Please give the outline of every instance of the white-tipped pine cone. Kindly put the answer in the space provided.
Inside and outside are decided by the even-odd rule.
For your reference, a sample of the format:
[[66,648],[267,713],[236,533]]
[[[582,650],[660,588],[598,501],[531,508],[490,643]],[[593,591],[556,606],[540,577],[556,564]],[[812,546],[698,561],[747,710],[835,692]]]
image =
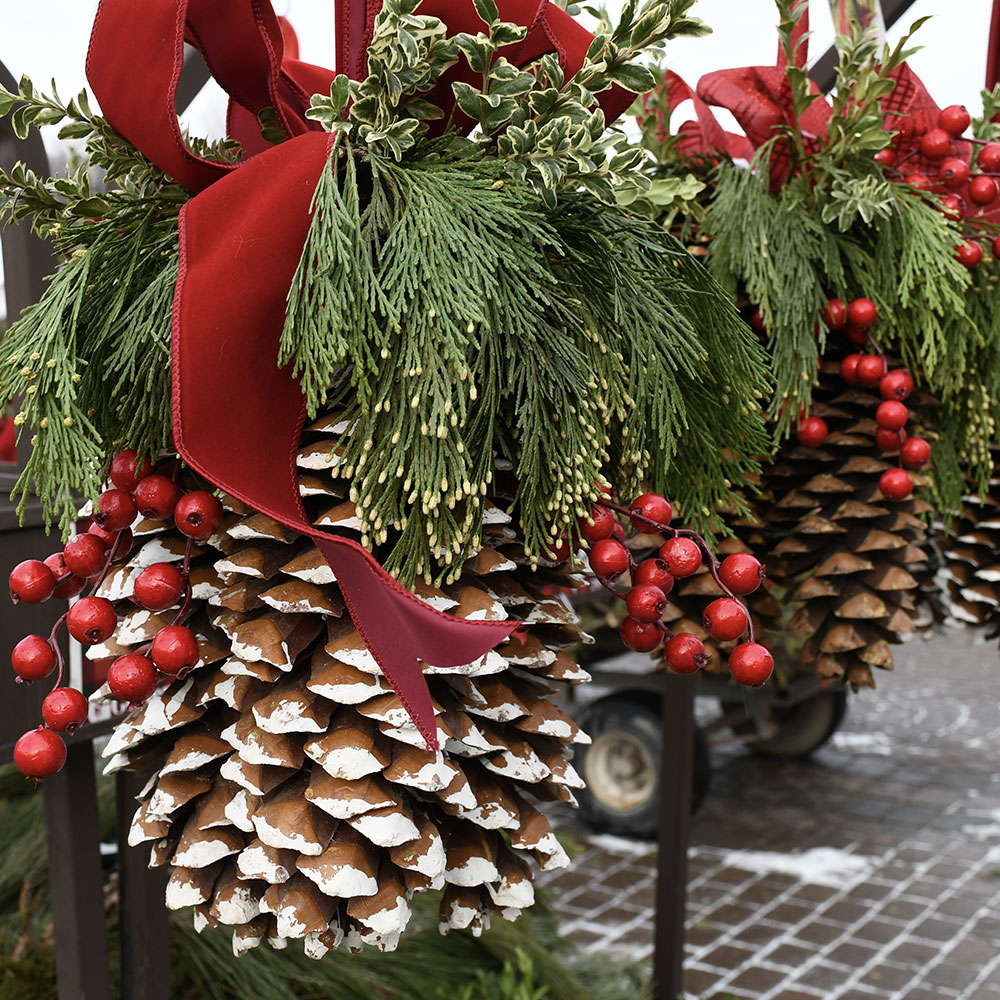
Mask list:
[[[239,954],[267,939],[275,948],[302,937],[307,954],[318,958],[335,946],[394,948],[408,921],[413,893],[441,888],[440,927],[482,929],[494,913],[513,920],[533,899],[531,859],[544,869],[566,865],[567,856],[533,800],[575,802],[571,789],[583,785],[569,761],[571,744],[588,740],[550,698],[552,681],[579,682],[589,679],[565,651],[582,639],[575,616],[552,584],[579,584],[558,566],[531,570],[500,489],[485,512],[482,549],[466,563],[458,582],[438,588],[419,583],[414,592],[431,606],[464,619],[519,618],[528,626],[526,639],[512,638],[474,663],[449,669],[426,666],[441,750],[431,754],[348,616],[332,571],[311,541],[228,498],[223,529],[193,554],[193,612],[186,622],[198,636],[202,661],[185,679],[168,684],[118,725],[106,750],[108,769],[152,770],[130,830],[129,844],[151,843],[151,864],[172,867],[165,900],[169,908],[195,907],[195,925],[232,925],[234,949]],[[174,615],[140,610],[130,601],[134,579],[145,565],[182,560],[186,540],[169,524],[139,523],[131,556],[105,580],[100,594],[114,600],[121,619],[115,636],[88,654],[98,659],[136,650]],[[299,451],[300,489],[315,523],[348,533],[361,529],[344,480],[336,475],[343,423],[330,416],[309,428]]]
[[986,628],[987,638],[996,638],[1000,633],[1000,449],[993,449],[994,471],[987,493],[981,497],[971,492],[963,498],[961,511],[947,532],[941,531],[940,549],[944,564],[941,570],[948,613],[961,622]]

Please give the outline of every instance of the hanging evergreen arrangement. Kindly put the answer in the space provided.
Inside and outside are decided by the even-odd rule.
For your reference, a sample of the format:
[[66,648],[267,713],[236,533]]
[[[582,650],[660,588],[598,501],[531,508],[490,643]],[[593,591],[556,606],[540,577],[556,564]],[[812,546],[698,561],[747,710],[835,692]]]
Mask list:
[[[194,908],[194,928],[230,926],[235,953],[302,938],[306,956],[397,947],[418,892],[440,891],[439,927],[482,933],[493,916],[512,920],[533,902],[532,870],[569,863],[538,802],[575,802],[571,746],[588,738],[552,701],[552,683],[588,680],[568,652],[585,638],[563,592],[586,582],[577,562],[587,542],[592,573],[623,598],[650,646],[682,644],[686,669],[700,666],[694,636],[672,636],[662,622],[671,578],[659,565],[633,566],[623,528],[660,531],[714,557],[696,528],[718,528],[720,503],[737,505],[769,444],[761,405],[770,390],[764,350],[717,283],[641,205],[657,192],[640,168],[643,152],[610,123],[653,80],[641,57],[672,36],[702,32],[686,0],[633,2],[594,38],[554,4],[453,0],[438,17],[409,0],[368,4],[359,20],[344,16],[336,74],[283,57],[283,31],[268,4],[233,5],[224,19],[203,7],[104,0],[92,36],[88,75],[106,118],[23,83],[0,100],[20,136],[32,125],[62,124],[62,135],[81,139],[108,186],[97,191],[85,169],[68,178],[40,178],[19,167],[0,177],[3,212],[51,239],[63,261],[42,299],[6,331],[0,395],[22,400],[15,422],[35,444],[18,487],[22,508],[32,490],[69,539],[58,553],[17,565],[8,580],[15,601],[79,598],[46,636],[26,636],[11,657],[22,682],[57,676],[38,725],[16,743],[15,764],[39,781],[63,766],[62,736],[86,721],[87,700],[64,682],[60,629],[85,644],[100,696],[129,707],[106,747],[107,768],[152,771],[129,831],[129,844],[149,844],[151,866],[169,866],[168,908]],[[192,143],[177,130],[174,91],[182,39],[195,39],[232,99],[225,143]],[[762,580],[757,562],[708,612],[737,647],[747,684],[763,684],[773,669],[738,600]],[[688,527],[672,526],[673,506],[655,491],[669,491]]]

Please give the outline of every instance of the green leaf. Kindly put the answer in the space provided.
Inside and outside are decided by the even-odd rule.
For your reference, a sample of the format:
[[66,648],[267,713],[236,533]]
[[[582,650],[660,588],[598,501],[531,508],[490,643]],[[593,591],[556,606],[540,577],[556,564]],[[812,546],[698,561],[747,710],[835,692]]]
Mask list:
[[640,94],[645,93],[653,89],[655,85],[655,80],[651,72],[646,67],[636,64],[627,64],[609,70],[607,76],[613,82],[634,93]]
[[338,74],[331,83],[330,94],[330,98],[334,108],[341,113],[346,109],[349,100],[350,88],[350,78],[345,74]]
[[458,105],[462,112],[475,121],[479,121],[482,110],[482,96],[480,91],[463,81],[454,81],[451,86]]
[[492,39],[497,48],[523,41],[527,34],[527,28],[510,22],[501,22],[493,27],[491,34]]
[[65,140],[86,138],[93,134],[93,126],[88,122],[70,122],[65,125],[59,130],[58,137]]
[[269,106],[262,109],[257,116],[259,126],[262,138],[269,143],[278,144],[285,140],[285,134],[276,111],[274,107]]
[[10,111],[13,106],[20,100],[18,96],[9,92],[0,85],[0,118],[5,117]]
[[474,0],[475,10],[482,21],[489,26],[494,24],[499,18],[499,12],[496,3],[492,0]]

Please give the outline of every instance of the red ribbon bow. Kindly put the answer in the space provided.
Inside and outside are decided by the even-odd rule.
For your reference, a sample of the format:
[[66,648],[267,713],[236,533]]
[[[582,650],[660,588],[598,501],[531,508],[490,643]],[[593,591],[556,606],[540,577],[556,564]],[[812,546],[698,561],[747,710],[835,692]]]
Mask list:
[[[312,528],[297,492],[296,453],[305,415],[302,392],[288,369],[277,368],[278,345],[284,321],[286,296],[310,226],[310,201],[327,159],[328,135],[303,116],[313,93],[327,93],[335,73],[288,56],[279,21],[267,0],[100,0],[87,61],[87,77],[109,123],[170,176],[196,193],[179,214],[180,265],[173,306],[173,437],[181,457],[210,482],[259,511],[313,538],[335,573],[355,625],[431,749],[438,747],[432,700],[419,661],[445,667],[473,662],[520,626],[517,621],[467,622],[432,609],[392,578],[359,543]],[[228,133],[243,144],[244,160],[231,166],[208,161],[187,148],[177,119],[175,101],[185,40],[197,48],[229,98]],[[511,62],[522,66],[554,50],[568,76],[580,69],[593,36],[558,8],[544,0],[498,0],[502,18],[529,27],[526,40],[500,50]],[[365,73],[365,54],[381,4],[376,0],[340,0],[337,13],[337,70],[358,78]],[[452,33],[483,28],[470,0],[427,0],[417,12],[441,17]],[[451,81],[476,78],[463,64],[443,75],[435,96],[447,115],[452,106]],[[275,115],[287,140],[273,146],[262,137],[258,115]],[[632,98],[619,90],[603,94],[608,117],[617,117]]]
[[[755,150],[774,137],[774,129],[784,126],[800,129],[808,153],[818,148],[818,136],[825,136],[831,112],[829,104],[822,98],[813,102],[796,124],[791,99],[791,92],[786,73],[788,61],[785,51],[779,42],[776,66],[754,66],[720,70],[701,76],[697,86],[697,95],[709,105],[726,108],[734,115]],[[769,165],[771,189],[776,191],[788,177],[791,169],[791,159],[787,142],[782,139],[774,144]],[[807,7],[794,28],[792,48],[795,65],[801,68],[805,67],[808,53],[808,11]],[[809,89],[816,94],[822,93],[812,82]]]

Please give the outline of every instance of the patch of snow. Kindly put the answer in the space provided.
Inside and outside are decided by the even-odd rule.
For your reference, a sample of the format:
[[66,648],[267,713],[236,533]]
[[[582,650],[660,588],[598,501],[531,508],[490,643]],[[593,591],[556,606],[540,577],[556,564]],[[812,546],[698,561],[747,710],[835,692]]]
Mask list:
[[892,743],[887,735],[879,732],[861,733],[839,731],[834,734],[831,740],[832,744],[839,749],[859,753],[866,753],[887,756],[891,756],[893,752]]
[[733,850],[724,853],[724,861],[726,865],[762,874],[769,873],[778,873],[790,875],[805,883],[840,888],[845,887],[872,872],[879,863],[879,858],[853,855],[841,849],[823,847],[811,849],[802,853],[791,853]]

